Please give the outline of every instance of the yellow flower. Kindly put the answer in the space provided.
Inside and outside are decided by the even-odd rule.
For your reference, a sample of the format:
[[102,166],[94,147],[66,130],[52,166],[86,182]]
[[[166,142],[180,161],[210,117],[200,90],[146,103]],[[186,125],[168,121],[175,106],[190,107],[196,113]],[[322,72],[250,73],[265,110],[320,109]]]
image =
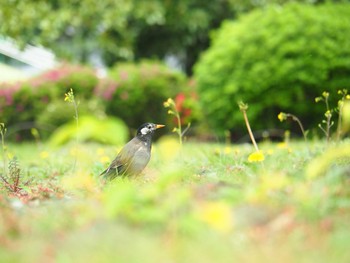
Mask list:
[[324,98],[328,98],[329,96],[329,92],[324,91],[322,94],[322,95]]
[[40,158],[44,159],[48,158],[49,154],[47,151],[43,151],[41,152],[40,153]]
[[227,203],[223,202],[208,202],[203,204],[202,205],[198,211],[198,218],[209,225],[210,226],[215,229],[222,232],[227,232],[231,230],[233,225],[232,214],[231,208]]
[[74,102],[74,93],[72,89],[69,89],[71,90],[67,93],[65,93],[65,96],[64,101],[73,102]]
[[287,148],[287,143],[285,142],[281,142],[277,144],[277,147],[281,149]]
[[172,100],[174,99],[168,98],[167,101],[166,100],[163,104],[165,108],[170,107],[170,106],[175,104],[176,103]]
[[346,95],[346,97],[345,98],[349,100],[350,100],[350,95]]
[[325,117],[330,118],[332,115],[330,111],[331,110],[327,110],[325,113]]
[[7,152],[7,155],[8,159],[13,159],[15,155],[11,152]]
[[321,97],[316,97],[315,100],[316,103],[322,101],[324,99]]
[[278,117],[278,118],[281,122],[287,119],[287,115],[283,112],[280,112],[277,117]]
[[260,151],[256,151],[258,152],[255,152],[249,155],[248,157],[248,161],[251,162],[260,162],[264,161],[265,157],[263,153]]
[[224,152],[227,156],[228,155],[231,153],[231,148],[227,146],[224,148]]

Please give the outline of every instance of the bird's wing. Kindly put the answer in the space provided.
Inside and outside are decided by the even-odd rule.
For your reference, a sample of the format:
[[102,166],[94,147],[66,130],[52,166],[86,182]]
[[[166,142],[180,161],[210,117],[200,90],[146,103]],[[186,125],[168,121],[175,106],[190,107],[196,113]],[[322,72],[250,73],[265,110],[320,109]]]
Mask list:
[[117,175],[115,176],[122,175],[126,172],[135,154],[139,149],[142,145],[142,143],[139,139],[135,137],[124,146],[117,156],[111,163],[109,166],[101,175],[105,175],[107,176],[112,173]]

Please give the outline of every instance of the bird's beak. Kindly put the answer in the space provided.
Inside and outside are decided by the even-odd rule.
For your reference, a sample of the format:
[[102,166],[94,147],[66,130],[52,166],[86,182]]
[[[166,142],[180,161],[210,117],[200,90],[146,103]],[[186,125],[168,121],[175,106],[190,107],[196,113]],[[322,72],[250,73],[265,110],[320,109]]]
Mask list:
[[156,129],[158,129],[166,126],[161,124],[156,124]]

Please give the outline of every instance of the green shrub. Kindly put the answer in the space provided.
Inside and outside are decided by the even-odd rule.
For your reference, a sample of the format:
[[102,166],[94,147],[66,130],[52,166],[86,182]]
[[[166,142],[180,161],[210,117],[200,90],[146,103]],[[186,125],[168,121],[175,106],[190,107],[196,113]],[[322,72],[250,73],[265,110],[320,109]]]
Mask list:
[[137,128],[141,124],[146,122],[165,123],[169,120],[166,111],[163,107],[163,103],[167,98],[175,96],[186,84],[186,78],[182,73],[171,70],[164,65],[156,62],[144,61],[138,64],[126,63],[118,64],[110,70],[110,76],[112,79],[100,84],[96,90],[96,94],[104,99],[106,104],[106,110],[107,114],[119,117],[125,121],[129,127]]
[[29,83],[32,87],[36,87],[36,89],[40,94],[40,91],[44,90],[44,92],[51,94],[51,96],[55,98],[60,97],[71,89],[73,89],[75,94],[80,98],[90,98],[92,95],[94,89],[99,81],[95,73],[91,68],[79,65],[63,64],[56,68],[48,71],[33,79]]
[[[30,128],[35,127],[40,130],[43,126],[48,127],[54,127],[62,123],[66,120],[70,120],[71,116],[68,105],[63,103],[65,93],[72,88],[78,100],[85,100],[93,97],[93,92],[99,80],[92,69],[81,66],[64,64],[54,69],[48,71],[32,79],[14,84],[10,84],[4,83],[0,84],[0,107],[1,121],[6,123],[9,128],[9,134],[16,133],[17,139],[26,139],[32,137]],[[90,105],[81,106],[83,112],[85,111],[96,112],[95,108],[91,108]]]
[[327,89],[335,100],[337,88],[350,88],[350,4],[327,4],[315,6],[302,4],[290,4],[282,6],[271,6],[263,10],[255,11],[233,22],[229,21],[225,22],[219,30],[213,33],[211,46],[203,55],[195,68],[195,76],[198,83],[199,94],[209,121],[218,130],[230,130],[234,132],[244,131],[244,120],[236,104],[240,99],[250,104],[248,114],[254,129],[271,128],[279,125],[276,116],[281,111],[290,112],[299,116],[307,128],[316,127],[323,117],[324,108],[319,105],[315,105],[314,99]]
[[49,140],[49,143],[53,146],[58,146],[73,140],[75,140],[78,131],[78,141],[91,141],[108,144],[121,145],[125,143],[128,138],[129,133],[127,127],[123,121],[117,118],[111,118],[113,117],[99,119],[93,116],[82,116],[79,120],[78,130],[77,132],[76,124],[75,120],[65,124],[58,128],[52,135]]
[[[71,121],[74,117],[74,109],[73,105],[68,103],[60,98],[61,99],[56,99],[51,102],[37,115],[35,120],[38,127],[45,127],[55,129],[60,126],[66,123]],[[99,100],[93,98],[89,100],[85,99],[79,100],[78,111],[79,115],[83,115],[104,116],[104,109]],[[43,138],[47,138],[48,133],[43,130],[41,134]]]

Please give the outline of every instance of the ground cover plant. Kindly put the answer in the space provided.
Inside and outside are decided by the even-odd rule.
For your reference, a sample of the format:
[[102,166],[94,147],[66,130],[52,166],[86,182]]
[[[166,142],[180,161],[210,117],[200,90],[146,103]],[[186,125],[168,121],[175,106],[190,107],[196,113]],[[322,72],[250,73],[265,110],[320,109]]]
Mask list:
[[[250,102],[250,117],[257,129],[275,128],[277,124],[275,116],[279,111],[291,111],[298,116],[302,116],[306,130],[317,126],[318,120],[314,117],[321,115],[321,107],[309,107],[315,98],[326,89],[334,95],[328,99],[334,103],[336,90],[349,87],[349,48],[350,40],[345,32],[350,32],[350,7],[348,3],[338,4],[311,5],[292,2],[282,6],[271,5],[266,8],[256,10],[235,20],[224,22],[217,31],[211,33],[212,42],[209,48],[204,52],[194,68],[195,75],[198,85],[198,92],[209,122],[217,129],[229,130],[238,137],[244,125],[241,121],[241,115],[236,110],[235,104],[230,102],[242,99]],[[264,118],[264,122],[258,121]]]
[[[4,140],[6,155],[13,159],[16,155],[16,171],[20,173],[16,190],[1,183],[0,258],[2,262],[214,262],[230,262],[234,260],[250,262],[347,262],[350,256],[347,244],[350,240],[350,187],[350,140],[327,143],[323,141],[293,142],[286,140],[280,143],[263,142],[259,143],[259,151],[264,157],[253,155],[255,149],[251,144],[233,145],[187,142],[181,146],[177,137],[164,136],[153,146],[153,158],[143,177],[134,180],[118,179],[107,185],[102,185],[98,175],[111,160],[121,146],[108,146],[95,143],[78,144],[74,142],[60,148],[51,148],[43,143],[8,144]],[[13,173],[10,168],[4,172],[8,177]]]

